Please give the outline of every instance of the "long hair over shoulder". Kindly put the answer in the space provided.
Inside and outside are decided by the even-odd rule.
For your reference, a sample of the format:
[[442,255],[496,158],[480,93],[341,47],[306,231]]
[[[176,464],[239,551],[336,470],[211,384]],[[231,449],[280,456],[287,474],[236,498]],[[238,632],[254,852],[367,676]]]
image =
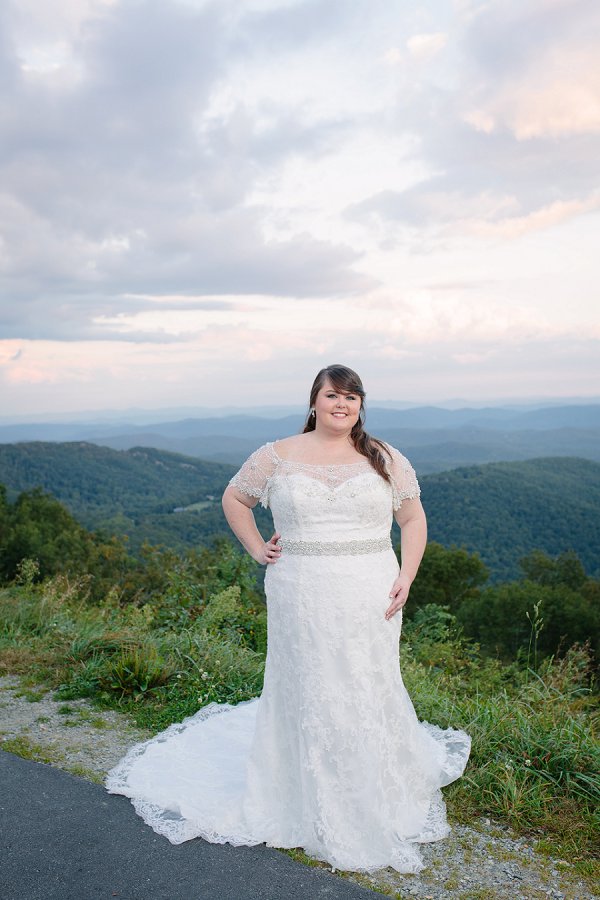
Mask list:
[[[373,467],[386,481],[390,482],[390,477],[386,467],[386,456],[391,462],[391,457],[384,443],[368,434],[364,428],[366,411],[365,406],[365,392],[360,378],[356,372],[349,368],[340,364],[334,364],[321,369],[317,375],[311,389],[309,404],[314,409],[317,395],[328,379],[334,389],[347,393],[353,393],[360,397],[361,403],[359,417],[352,429],[350,435],[355,448],[359,453],[367,458]],[[303,429],[303,433],[314,431],[316,427],[316,414],[309,412]]]

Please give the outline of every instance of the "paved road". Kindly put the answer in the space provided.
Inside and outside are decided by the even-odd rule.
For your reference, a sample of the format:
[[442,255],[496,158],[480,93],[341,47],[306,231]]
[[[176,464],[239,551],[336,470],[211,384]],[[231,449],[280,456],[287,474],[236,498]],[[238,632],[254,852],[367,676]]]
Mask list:
[[4,900],[182,900],[370,900],[381,895],[351,884],[321,869],[307,867],[292,861],[287,855],[263,846],[234,848],[229,845],[212,845],[199,839],[176,846],[154,833],[135,813],[129,799],[107,794],[102,787],[53,768],[0,751],[0,897]]

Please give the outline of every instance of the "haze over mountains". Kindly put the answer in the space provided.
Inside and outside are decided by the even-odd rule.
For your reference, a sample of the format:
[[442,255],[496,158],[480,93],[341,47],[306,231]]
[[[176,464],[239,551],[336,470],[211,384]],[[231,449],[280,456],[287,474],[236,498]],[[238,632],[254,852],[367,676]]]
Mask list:
[[[400,448],[422,474],[487,462],[523,460],[548,456],[568,456],[600,461],[600,403],[522,407],[449,408],[430,406],[401,409],[382,407],[368,408],[367,427],[370,432]],[[213,410],[200,417],[165,420],[166,411],[153,422],[139,423],[113,419],[92,421],[17,423],[0,425],[0,443],[31,441],[84,441],[121,450],[142,446],[157,448],[217,462],[239,465],[259,444],[301,431],[304,420],[304,409],[284,416],[282,407],[260,408],[260,414],[220,414]]]

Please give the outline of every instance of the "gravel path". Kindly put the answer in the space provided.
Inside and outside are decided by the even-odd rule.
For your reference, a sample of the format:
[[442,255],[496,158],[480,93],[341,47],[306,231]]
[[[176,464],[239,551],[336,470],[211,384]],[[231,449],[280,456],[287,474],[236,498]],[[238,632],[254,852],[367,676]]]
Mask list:
[[[419,875],[400,875],[388,869],[369,876],[349,873],[344,876],[362,885],[399,899],[414,898],[421,900],[497,900],[600,900],[600,893],[593,893],[577,878],[569,861],[554,859],[536,853],[531,840],[515,836],[508,828],[485,818],[480,818],[469,827],[454,824],[452,834],[444,841],[422,846],[426,869]],[[0,748],[48,763],[100,783],[105,774],[125,753],[130,746],[149,737],[149,733],[135,727],[125,715],[114,711],[98,710],[85,700],[57,701],[52,693],[38,687],[29,688],[16,676],[0,676]]]
[[18,676],[0,676],[0,748],[56,765],[58,767],[101,783],[105,774],[127,751],[131,745],[149,738],[151,733],[135,727],[124,714],[115,711],[97,709],[85,700],[56,701],[53,693],[38,687],[25,687]]

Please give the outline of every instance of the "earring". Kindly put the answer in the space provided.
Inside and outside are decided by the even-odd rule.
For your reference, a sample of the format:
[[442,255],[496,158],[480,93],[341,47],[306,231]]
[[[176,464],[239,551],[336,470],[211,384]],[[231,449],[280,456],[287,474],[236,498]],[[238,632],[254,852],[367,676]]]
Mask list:
[[310,411],[310,416],[316,416],[316,412],[314,408],[311,408]]

